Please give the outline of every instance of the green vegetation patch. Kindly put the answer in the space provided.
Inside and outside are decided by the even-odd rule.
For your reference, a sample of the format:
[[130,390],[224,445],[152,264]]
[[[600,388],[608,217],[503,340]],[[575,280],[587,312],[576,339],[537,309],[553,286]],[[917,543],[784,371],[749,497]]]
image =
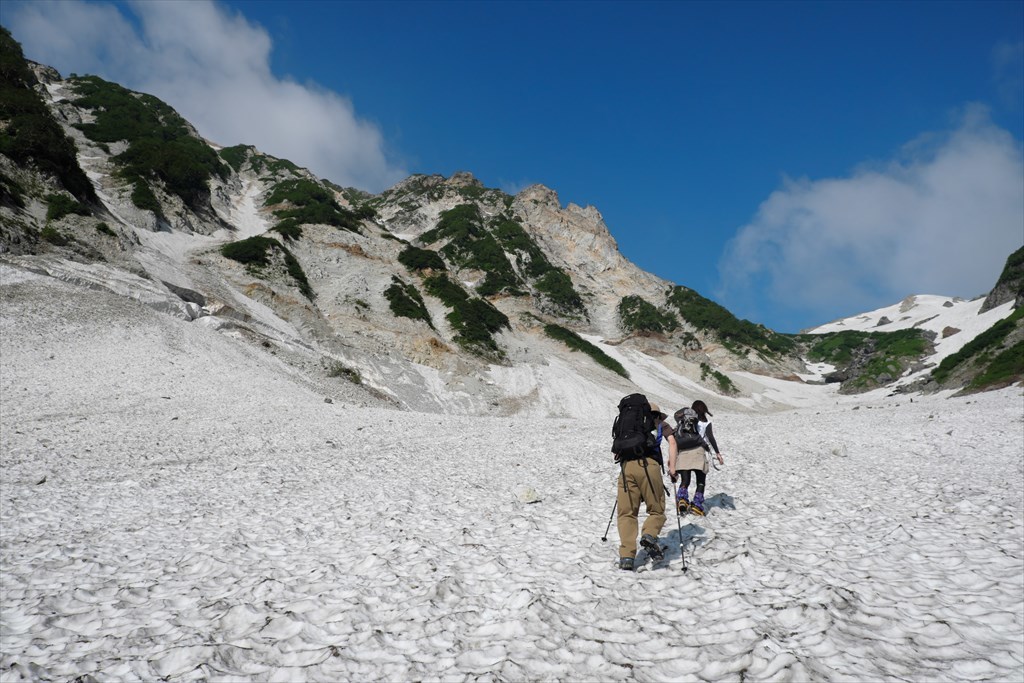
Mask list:
[[[0,26],[0,152],[20,167],[32,166],[45,174],[55,176],[66,189],[79,200],[90,203],[98,202],[93,186],[78,164],[76,145],[65,134],[39,95],[33,88],[36,80],[24,57],[21,46],[6,28]],[[19,207],[24,207],[21,187],[9,179],[0,179],[0,201]]]
[[274,175],[286,172],[296,176],[302,174],[302,169],[297,165],[289,160],[272,157],[261,153],[250,145],[241,144],[219,150],[220,157],[232,167],[236,172],[240,172],[248,160],[252,170],[257,174],[266,173],[270,176],[263,179],[271,179]]
[[395,316],[404,317],[416,320],[424,320],[433,329],[433,323],[421,295],[414,285],[406,283],[399,278],[393,276],[392,283],[384,292],[384,296],[388,299],[391,311]]
[[40,238],[45,241],[56,246],[65,246],[70,243],[70,239],[54,228],[50,226],[46,226],[40,232]]
[[519,221],[504,216],[495,219],[492,223],[492,233],[504,249],[508,252],[516,255],[519,260],[524,273],[531,278],[537,278],[554,269],[539,246],[527,232]]
[[996,355],[982,372],[971,381],[968,388],[978,390],[996,386],[1002,386],[1021,379],[1024,375],[1024,340],[1021,340]]
[[791,335],[780,334],[746,320],[739,319],[722,306],[702,296],[695,291],[685,287],[675,286],[669,294],[668,301],[679,313],[682,318],[698,329],[715,332],[724,343],[749,347],[776,354],[790,354],[796,350],[796,342]]
[[439,299],[451,311],[446,317],[455,332],[455,341],[464,348],[483,357],[500,359],[504,356],[493,337],[500,329],[511,327],[508,318],[491,304],[484,299],[472,297],[444,273],[427,277],[422,284],[427,293]]
[[270,206],[287,203],[292,207],[274,210],[274,215],[281,219],[275,228],[284,228],[288,229],[304,224],[324,224],[355,232],[360,232],[360,221],[355,213],[340,206],[330,191],[314,181],[307,179],[293,179],[278,183],[264,201],[264,206]]
[[480,298],[468,298],[453,309],[446,317],[456,333],[455,340],[464,348],[485,357],[504,357],[493,336],[502,329],[511,327],[508,318],[489,302]]
[[445,263],[438,253],[432,250],[419,248],[414,246],[409,246],[400,253],[398,257],[399,262],[405,266],[411,271],[421,271],[425,270],[444,271],[446,268]]
[[482,186],[476,185],[471,185],[467,186],[462,186],[457,189],[457,193],[465,199],[478,200],[487,192],[487,189]]
[[236,173],[240,172],[245,162],[249,158],[250,146],[241,144],[221,149],[219,152],[220,157],[234,169]]
[[678,328],[679,322],[675,315],[670,312],[664,312],[635,294],[622,298],[618,307],[619,318],[625,330],[632,332],[642,332],[665,333]]
[[706,382],[710,378],[714,380],[721,393],[728,395],[734,395],[738,393],[738,389],[729,377],[723,373],[714,369],[706,362],[700,363],[701,373],[701,379]]
[[522,281],[516,273],[497,239],[485,229],[478,207],[472,204],[463,204],[442,212],[437,227],[424,233],[420,239],[425,245],[448,239],[447,243],[441,250],[441,254],[460,268],[477,269],[486,273],[484,280],[476,290],[482,297],[504,292],[519,296],[524,293],[520,288]]
[[47,221],[54,221],[59,220],[67,215],[73,214],[85,216],[90,215],[91,211],[88,207],[72,198],[65,195],[57,194],[50,194],[46,196],[47,204],[47,212],[46,217]]
[[119,174],[134,184],[133,201],[139,196],[147,206],[139,206],[153,211],[153,204],[139,189],[140,184],[156,179],[162,182],[169,193],[176,195],[194,209],[200,208],[209,199],[209,181],[214,176],[225,178],[227,169],[216,152],[192,133],[186,121],[166,103],[150,95],[137,93],[94,76],[71,78],[71,82],[78,95],[75,104],[93,111],[95,122],[75,125],[90,139],[98,143],[128,142],[128,149],[114,158],[121,166]]
[[141,178],[135,178],[133,181],[133,189],[130,197],[134,205],[141,209],[148,210],[160,215],[162,210],[158,200],[155,194],[145,180]]
[[1024,308],[1020,308],[1008,317],[996,323],[966,344],[957,352],[943,359],[938,366],[932,373],[932,378],[940,384],[944,383],[955,369],[968,361],[980,359],[995,353],[1007,337],[1016,327],[1018,323],[1024,316]]
[[850,362],[858,352],[872,352],[891,359],[921,356],[927,350],[927,341],[919,329],[907,329],[891,332],[872,332],[849,330],[821,335],[803,335],[801,339],[810,343],[807,353],[808,358],[815,361],[841,365]]
[[281,251],[287,272],[296,282],[302,294],[312,301],[315,295],[299,262],[287,248],[275,239],[262,236],[256,236],[227,244],[221,247],[222,255],[245,265],[257,275],[260,268],[270,265],[271,254],[274,249]]
[[864,366],[859,375],[850,382],[850,386],[860,389],[869,389],[885,383],[884,378],[888,377],[891,381],[901,376],[906,368],[900,357],[876,356],[870,359]]
[[[533,280],[537,291],[563,312],[576,313],[584,308],[582,300],[568,276],[549,262],[544,253],[518,220],[506,213],[485,222],[476,204],[461,204],[442,213],[436,227],[423,233],[419,239],[426,245],[446,241],[439,254],[456,267],[483,271],[486,275],[476,289],[478,294],[485,297],[501,293],[522,296],[526,294],[524,284],[527,279]],[[475,188],[472,194],[491,191]]]
[[469,296],[464,289],[450,279],[447,275],[442,273],[428,277],[423,281],[424,289],[431,295],[441,300],[444,305],[449,308],[453,308],[468,299]]
[[929,349],[930,344],[920,329],[913,328],[889,332],[873,332],[849,330],[821,335],[800,335],[797,340],[807,345],[806,354],[810,360],[829,363],[852,372],[853,377],[844,383],[844,388],[866,389],[885,384],[902,375],[911,362],[922,357]]
[[506,216],[501,216],[492,220],[491,229],[493,235],[506,252],[515,256],[518,261],[521,273],[527,277],[533,279],[536,290],[558,309],[565,313],[576,314],[584,309],[583,301],[575,289],[571,279],[565,272],[551,264],[540,247],[524,228],[520,221]]
[[270,262],[269,253],[274,246],[281,246],[279,242],[271,238],[260,236],[255,236],[246,239],[226,244],[220,248],[222,255],[245,265],[267,266]]
[[293,162],[287,159],[276,158],[261,154],[256,156],[253,163],[258,173],[265,171],[276,174],[286,171],[295,174],[301,173],[301,168]]
[[535,283],[536,289],[544,295],[550,302],[563,311],[575,313],[584,310],[584,304],[582,299],[574,287],[571,278],[563,271],[553,268],[540,277]]
[[562,342],[572,350],[581,352],[591,357],[595,362],[627,379],[629,375],[625,368],[616,360],[608,355],[598,347],[584,339],[574,332],[563,327],[553,324],[546,324],[544,330],[546,335],[551,338]]
[[283,221],[270,230],[277,232],[289,241],[295,241],[301,238],[303,231],[301,226],[293,222],[285,222]]

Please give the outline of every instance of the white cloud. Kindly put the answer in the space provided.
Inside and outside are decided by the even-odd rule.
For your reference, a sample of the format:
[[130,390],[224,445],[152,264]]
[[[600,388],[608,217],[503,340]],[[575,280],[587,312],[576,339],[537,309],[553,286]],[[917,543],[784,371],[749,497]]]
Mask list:
[[1006,131],[993,125],[985,108],[972,105],[963,115],[954,131],[924,136],[906,146],[900,158],[881,167],[857,169],[847,178],[816,180],[788,180],[760,206],[757,215],[728,244],[719,269],[723,284],[719,295],[737,309],[751,309],[759,300],[792,312],[829,317],[851,314],[890,304],[910,294],[973,296],[986,292],[995,282],[1008,255],[1024,243],[1024,165],[1020,143]]
[[1001,102],[1012,110],[1017,111],[1021,110],[1021,102],[1024,95],[1024,42],[1010,43],[1003,42],[997,45],[992,52],[993,77]]
[[499,189],[500,189],[507,194],[514,196],[526,188],[536,184],[536,181],[526,179],[522,179],[515,181],[505,179],[501,179],[499,183]]
[[287,158],[337,183],[379,192],[407,174],[388,158],[385,142],[377,126],[357,115],[350,99],[312,84],[302,84],[273,75],[268,64],[273,42],[265,30],[210,0],[175,1],[151,0],[129,4],[135,16],[125,16],[114,4],[67,1],[19,3],[8,14],[9,27],[29,58],[53,66],[62,72],[92,73],[135,90],[150,93],[170,103],[206,137],[221,145],[252,144],[268,154]]

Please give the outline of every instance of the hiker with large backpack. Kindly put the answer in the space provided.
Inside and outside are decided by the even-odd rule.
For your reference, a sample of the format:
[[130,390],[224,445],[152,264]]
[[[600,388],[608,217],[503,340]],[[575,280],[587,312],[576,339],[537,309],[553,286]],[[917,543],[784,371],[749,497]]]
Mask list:
[[620,469],[617,485],[617,525],[620,537],[619,556],[619,569],[633,571],[637,549],[638,518],[641,501],[646,506],[647,516],[643,526],[640,544],[655,562],[662,560],[664,555],[658,540],[658,536],[666,520],[664,486],[662,476],[663,461],[660,446],[653,433],[667,416],[655,404],[651,404],[643,394],[632,394],[619,401],[619,412],[612,429],[613,442],[612,449]]
[[[680,484],[676,496],[677,511],[681,514],[689,512],[700,515],[704,515],[704,492],[707,470],[705,455],[706,443],[699,426],[700,416],[693,407],[685,407],[675,412],[673,417],[676,422],[673,439],[669,441],[669,475],[674,484],[680,478]],[[696,480],[696,490],[691,504],[688,493],[692,474]]]

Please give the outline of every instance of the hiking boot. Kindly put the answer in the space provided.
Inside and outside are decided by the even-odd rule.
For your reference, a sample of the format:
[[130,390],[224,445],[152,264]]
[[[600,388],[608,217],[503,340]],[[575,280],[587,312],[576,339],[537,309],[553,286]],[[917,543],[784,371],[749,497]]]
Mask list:
[[697,514],[704,515],[704,497],[703,492],[697,492],[694,497],[693,503],[691,504],[690,509]]
[[634,558],[630,557],[622,557],[619,561],[619,569],[629,571],[634,571]]
[[649,534],[644,534],[640,540],[640,545],[647,551],[648,555],[654,562],[658,562],[662,560],[664,556],[664,553],[657,539]]
[[689,509],[690,505],[688,495],[688,489],[680,488],[677,494],[677,508],[680,514],[685,514]]

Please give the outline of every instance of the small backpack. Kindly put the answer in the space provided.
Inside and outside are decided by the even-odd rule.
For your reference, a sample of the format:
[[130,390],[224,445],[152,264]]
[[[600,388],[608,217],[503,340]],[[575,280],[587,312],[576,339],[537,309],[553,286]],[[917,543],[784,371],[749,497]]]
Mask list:
[[648,399],[642,394],[636,393],[623,397],[618,406],[618,413],[612,428],[612,435],[613,441],[611,449],[618,460],[628,460],[640,457],[646,453],[648,438],[655,425],[653,416]]
[[675,412],[673,417],[677,424],[673,433],[676,441],[677,450],[682,451],[704,446],[704,439],[700,436],[698,427],[699,417],[696,411],[689,407],[685,407]]

